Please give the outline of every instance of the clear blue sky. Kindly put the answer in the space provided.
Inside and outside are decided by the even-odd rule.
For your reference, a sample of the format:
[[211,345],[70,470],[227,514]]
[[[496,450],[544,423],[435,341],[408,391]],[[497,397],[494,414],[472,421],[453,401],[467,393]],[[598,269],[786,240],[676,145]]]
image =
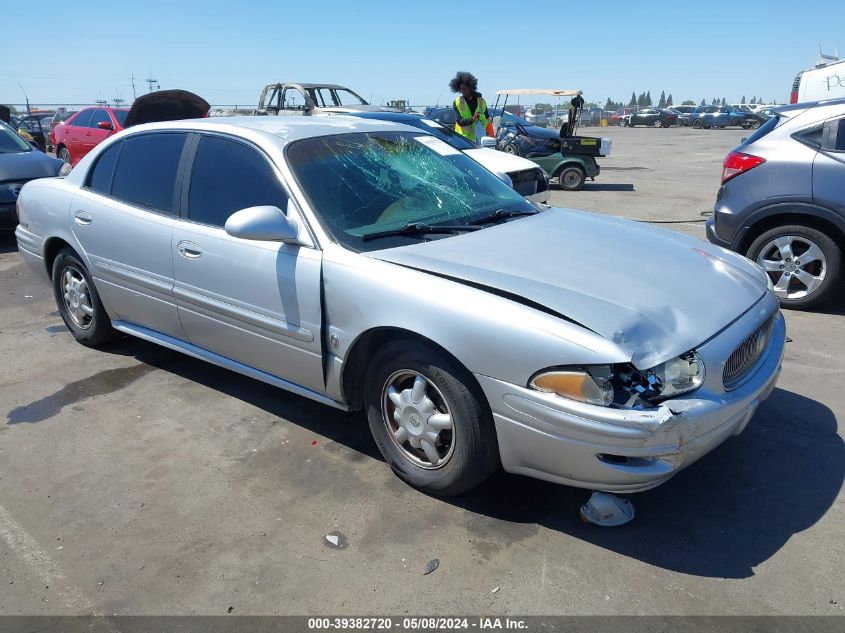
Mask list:
[[143,80],[151,73],[163,87],[194,90],[214,104],[255,105],[261,86],[272,81],[319,81],[346,84],[374,103],[403,97],[418,105],[449,100],[448,81],[457,69],[471,70],[480,80],[480,90],[489,96],[502,87],[581,88],[588,100],[604,101],[609,97],[627,102],[632,92],[650,91],[655,101],[663,89],[679,102],[684,99],[757,97],[786,101],[796,71],[814,65],[820,41],[826,52],[838,46],[845,55],[845,0],[714,0],[686,1],[586,0],[525,3],[514,0],[404,2],[376,0],[236,0],[227,2],[186,0],[83,3],[47,0],[20,22],[7,19],[0,45],[0,103],[23,102],[18,80],[34,102],[91,102],[98,97],[132,99],[130,76],[134,72],[138,94],[148,90]]

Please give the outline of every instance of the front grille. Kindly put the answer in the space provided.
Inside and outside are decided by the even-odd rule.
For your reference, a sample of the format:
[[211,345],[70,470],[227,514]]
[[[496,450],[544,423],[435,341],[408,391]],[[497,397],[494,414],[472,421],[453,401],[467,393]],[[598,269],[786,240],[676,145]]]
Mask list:
[[767,347],[773,327],[775,316],[773,315],[768,319],[753,333],[748,337],[733,351],[725,365],[723,372],[723,386],[728,390],[736,388],[754,367]]

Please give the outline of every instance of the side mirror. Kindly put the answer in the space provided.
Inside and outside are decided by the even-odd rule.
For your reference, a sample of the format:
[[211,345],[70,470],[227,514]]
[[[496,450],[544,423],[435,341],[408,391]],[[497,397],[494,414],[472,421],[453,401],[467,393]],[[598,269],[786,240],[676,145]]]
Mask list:
[[497,143],[495,138],[487,136],[481,137],[480,144],[482,148],[496,149]]
[[111,122],[106,121],[102,121],[97,123],[97,127],[100,129],[107,130],[112,130],[113,126]]
[[232,214],[225,223],[225,230],[231,236],[243,239],[267,241],[279,241],[289,243],[296,243],[299,232],[299,225],[295,217],[288,217],[277,207],[268,205],[245,208]]
[[513,181],[507,173],[501,172],[495,172],[495,175],[507,185],[511,188],[513,188]]

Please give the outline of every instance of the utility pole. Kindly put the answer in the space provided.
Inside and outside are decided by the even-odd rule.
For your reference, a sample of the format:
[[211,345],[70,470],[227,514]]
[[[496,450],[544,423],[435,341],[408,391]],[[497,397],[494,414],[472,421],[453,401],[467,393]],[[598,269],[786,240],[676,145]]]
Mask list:
[[132,73],[131,78],[131,82],[133,93],[133,102],[137,97],[136,93],[135,80],[134,73]]
[[156,90],[160,89],[160,85],[158,84],[158,80],[152,77],[152,73],[150,71],[149,76],[145,81],[148,83],[150,93]]
[[21,90],[25,97],[26,104],[27,110],[27,114],[31,114],[31,109],[29,101],[28,96],[19,81],[17,82]]

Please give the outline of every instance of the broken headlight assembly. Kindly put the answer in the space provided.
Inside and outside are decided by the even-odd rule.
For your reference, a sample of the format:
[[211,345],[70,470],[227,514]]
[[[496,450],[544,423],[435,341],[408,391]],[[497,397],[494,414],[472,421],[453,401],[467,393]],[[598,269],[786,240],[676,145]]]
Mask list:
[[697,352],[691,351],[650,369],[642,371],[629,364],[586,366],[572,366],[553,368],[539,372],[529,382],[530,388],[577,401],[602,406],[635,407],[651,406],[661,401],[696,389],[703,383],[705,375],[704,364]]

